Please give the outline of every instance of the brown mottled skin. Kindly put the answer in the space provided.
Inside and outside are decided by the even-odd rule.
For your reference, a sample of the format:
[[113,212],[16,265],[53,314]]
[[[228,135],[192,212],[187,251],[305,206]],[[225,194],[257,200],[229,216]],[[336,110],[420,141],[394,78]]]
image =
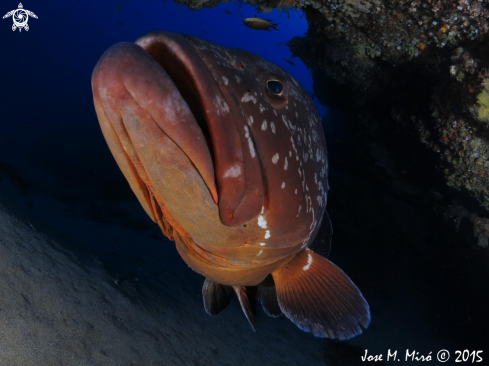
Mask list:
[[[305,253],[320,226],[327,200],[327,156],[324,135],[317,112],[308,94],[293,77],[276,65],[248,52],[225,48],[198,38],[165,32],[153,32],[132,43],[119,43],[108,49],[97,63],[91,78],[96,112],[105,138],[118,164],[146,212],[176,244],[178,252],[190,267],[216,283],[236,287],[257,286],[270,274],[279,273],[299,253]],[[283,88],[279,96],[271,92],[266,85],[270,80],[279,81]]]

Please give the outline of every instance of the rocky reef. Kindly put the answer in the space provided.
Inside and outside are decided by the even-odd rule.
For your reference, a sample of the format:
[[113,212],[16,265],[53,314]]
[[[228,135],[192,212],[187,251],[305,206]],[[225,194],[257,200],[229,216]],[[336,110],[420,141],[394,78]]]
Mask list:
[[[473,224],[473,232],[480,246],[487,246],[488,231],[485,230],[489,206],[489,159],[488,129],[489,83],[488,4],[484,1],[370,1],[333,1],[327,3],[313,3],[304,9],[311,28],[305,38],[294,38],[289,45],[293,53],[301,58],[322,83],[315,82],[315,92],[328,106],[345,110],[353,110],[358,124],[355,128],[370,137],[368,144],[374,147],[373,157],[380,148],[397,169],[406,172],[408,166],[415,168],[410,177],[404,176],[401,180],[419,189],[435,192],[443,197],[445,216],[458,222],[468,218]],[[386,167],[386,172],[398,180],[391,167]],[[382,157],[378,157],[377,164],[382,164]],[[424,169],[424,177],[419,176]]]
[[[487,246],[488,232],[486,228],[489,205],[489,144],[487,139],[489,130],[489,60],[488,27],[489,7],[486,1],[333,1],[313,3],[305,9],[310,28],[306,37],[293,39],[289,45],[293,53],[301,58],[315,75],[315,80],[323,80],[322,86],[315,82],[315,92],[328,106],[346,110],[353,109],[358,124],[355,128],[370,137],[368,143],[373,149],[373,157],[379,149],[388,157],[392,166],[385,166],[386,172],[396,180],[440,195],[445,217],[449,220],[469,219],[473,224],[473,232],[479,245]],[[393,167],[405,172],[412,166],[411,177],[395,175]],[[377,164],[382,164],[382,157],[377,156]]]

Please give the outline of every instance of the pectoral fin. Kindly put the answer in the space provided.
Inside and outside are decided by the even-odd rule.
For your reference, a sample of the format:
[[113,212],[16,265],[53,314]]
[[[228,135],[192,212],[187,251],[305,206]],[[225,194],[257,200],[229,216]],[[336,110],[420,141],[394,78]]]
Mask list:
[[370,315],[369,306],[358,289],[344,272],[330,261],[306,248],[297,254],[287,265],[272,273],[277,294],[278,303],[283,313],[302,330],[313,333],[317,337],[325,337],[342,340],[349,339],[361,333],[370,323]]

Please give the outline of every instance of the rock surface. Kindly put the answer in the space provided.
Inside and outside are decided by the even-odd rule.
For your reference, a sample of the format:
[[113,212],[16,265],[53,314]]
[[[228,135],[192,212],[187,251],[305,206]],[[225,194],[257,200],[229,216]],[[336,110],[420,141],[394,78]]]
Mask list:
[[[414,1],[370,2],[339,2],[324,16],[324,7],[315,10],[306,8],[310,29],[305,38],[294,38],[289,45],[293,53],[301,58],[313,72],[316,80],[325,82],[328,86],[315,82],[315,95],[327,105],[345,110],[355,110],[358,133],[370,136],[370,144],[391,157],[391,161],[397,161],[396,170],[406,172],[411,167],[416,168],[407,180],[418,189],[442,192],[447,203],[471,211],[476,223],[489,215],[489,129],[487,112],[489,83],[487,68],[489,67],[488,4],[482,1]],[[478,229],[475,223],[474,232],[480,245],[487,246],[487,233]],[[462,218],[447,206],[448,216]],[[385,170],[392,175],[392,167]]]

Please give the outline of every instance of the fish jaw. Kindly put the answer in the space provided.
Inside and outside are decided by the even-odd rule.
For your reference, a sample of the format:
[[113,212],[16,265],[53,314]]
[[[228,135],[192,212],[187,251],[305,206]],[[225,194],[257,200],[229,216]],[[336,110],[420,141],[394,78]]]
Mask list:
[[264,202],[264,185],[259,160],[250,158],[242,152],[247,143],[238,129],[237,119],[240,118],[238,108],[233,108],[234,101],[219,86],[196,51],[183,36],[168,32],[152,32],[140,38],[135,42],[141,47],[168,72],[185,96],[185,100],[190,102],[192,111],[199,118],[199,123],[209,130],[213,153],[215,174],[215,179],[217,186],[220,219],[223,224],[229,226],[239,226],[246,223],[259,214]]
[[[122,172],[135,171],[148,187],[152,185],[147,176],[147,170],[156,169],[162,152],[156,143],[150,150],[146,142],[152,129],[165,136],[175,143],[188,157],[195,166],[207,186],[212,199],[217,200],[217,195],[212,160],[203,133],[178,90],[167,73],[138,46],[130,43],[121,43],[113,46],[106,51],[95,67],[92,78],[92,86],[97,114],[101,123],[102,130],[118,163],[127,159],[131,162],[121,165]],[[118,143],[122,146],[123,152],[113,146]],[[132,188],[136,191],[141,189],[132,183]],[[137,149],[147,148],[144,155]]]

